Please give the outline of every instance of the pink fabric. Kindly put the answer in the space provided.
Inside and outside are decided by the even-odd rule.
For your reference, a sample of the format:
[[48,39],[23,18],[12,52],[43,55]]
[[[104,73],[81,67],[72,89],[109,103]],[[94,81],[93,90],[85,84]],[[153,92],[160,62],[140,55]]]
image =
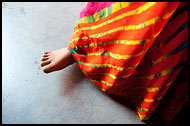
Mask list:
[[92,15],[97,12],[107,7],[108,7],[113,3],[115,2],[88,2],[86,6],[85,5],[85,9],[84,7],[80,13],[80,18],[79,19],[83,17]]

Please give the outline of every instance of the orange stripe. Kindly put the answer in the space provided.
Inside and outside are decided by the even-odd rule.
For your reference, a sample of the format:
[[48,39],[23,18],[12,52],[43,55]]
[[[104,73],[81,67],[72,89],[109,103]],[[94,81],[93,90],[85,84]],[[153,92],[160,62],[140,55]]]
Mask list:
[[[107,67],[108,68],[96,68],[88,66],[82,65],[83,64],[78,64],[80,68],[87,72],[89,72],[93,71],[93,73],[102,73],[103,70],[105,74],[106,73],[112,74],[116,76],[124,76],[128,75],[133,72],[135,68],[121,72],[122,71],[111,68]],[[176,54],[169,57],[163,61],[162,61],[154,66],[155,67],[157,67],[165,65],[165,63],[166,63],[172,59],[175,58],[176,60],[177,61],[181,59],[181,54],[182,56],[185,52],[186,54],[187,48],[182,51]],[[121,82],[119,81],[124,79],[122,79],[116,80],[108,76],[103,78],[103,80],[108,82],[109,83],[118,83]],[[91,75],[86,75],[94,79],[98,79],[95,77],[101,77],[102,79],[103,74],[98,75],[94,75],[95,74]],[[156,73],[162,70],[162,66],[161,69],[157,69],[157,71],[154,70],[154,73]],[[153,72],[148,72],[149,68],[147,69],[146,70],[146,74],[150,74]],[[142,74],[142,70],[140,73],[139,71],[134,75]],[[116,64],[121,62],[117,61]],[[170,68],[170,66],[167,66],[167,68]],[[152,68],[152,67],[150,68],[151,70]],[[107,78],[109,79],[107,80],[106,78]],[[187,57],[182,57],[185,58]],[[170,65],[172,65],[171,63]],[[122,65],[122,62],[121,63]]]
[[[164,68],[159,66],[163,66],[165,63],[166,62],[168,63],[173,57],[170,57],[170,59],[165,60],[165,62],[164,62],[158,63],[158,65],[154,67],[155,68],[161,68],[160,70],[158,69],[152,70],[154,71],[150,71],[148,70],[150,69],[145,69],[147,70],[142,72],[138,75],[139,74],[135,74],[132,76],[130,76],[124,80],[124,79],[115,80],[108,76],[103,78],[100,76],[102,81],[105,81],[112,84],[121,84],[121,81],[126,82],[128,82],[125,84],[124,82],[122,85],[122,89],[121,86],[113,87],[107,86],[106,84],[102,83],[96,83],[94,84],[98,84],[99,87],[108,90],[116,90],[112,92],[112,94],[115,93],[123,91],[129,88],[131,86],[129,85],[138,86],[142,85],[149,86],[151,85],[151,88],[153,83],[155,87],[161,86],[162,83],[166,81],[164,80],[169,78],[166,77],[170,76],[170,78],[175,77],[178,72],[179,74],[179,71],[183,68],[181,68],[163,76],[159,77],[159,81],[155,78],[151,80],[145,78],[141,78],[133,80],[134,77],[138,76],[142,76],[142,74],[146,76],[150,75],[154,73],[158,73],[163,70],[163,69]],[[98,79],[95,77],[99,76],[94,75],[92,76],[88,75],[87,77],[91,79]],[[170,67],[172,66],[176,66],[176,63],[174,63],[169,65],[164,69],[172,68]],[[176,59],[176,62],[179,62],[179,60],[184,61],[188,58],[186,57],[183,59],[182,60],[179,56],[178,59]],[[150,70],[153,69],[153,68],[149,68],[151,69]],[[177,58],[176,56],[175,57],[176,58]],[[155,71],[156,70],[158,71]],[[138,85],[139,84],[141,85]]]
[[[132,69],[124,70],[121,74],[121,71],[111,67],[103,67],[95,68],[90,66],[86,66],[82,64],[78,63],[78,66],[83,70],[90,73],[91,72],[93,71],[93,73],[102,73],[103,70],[105,74],[106,73],[107,73],[117,76],[118,75],[125,76],[130,74],[134,72],[135,68],[130,68]],[[94,74],[93,76],[95,76]]]
[[[176,59],[176,61],[182,60],[181,59],[181,54],[182,56],[185,52],[186,54],[187,48],[178,53],[167,58],[163,61],[161,61],[161,62],[157,64],[156,64],[155,68],[156,66],[159,67],[159,64],[161,65],[160,66],[166,65],[164,64],[166,63],[174,58]],[[92,67],[91,69],[88,67],[82,66],[84,71],[89,72],[92,70],[93,70],[93,74],[94,73],[98,73],[100,72],[95,72]],[[89,75],[87,76],[92,76],[92,78],[100,77],[104,76],[102,74],[98,75],[94,75],[94,74],[93,75]],[[122,72],[126,74],[124,76],[128,75],[129,74],[131,73],[128,73],[133,71],[131,71],[124,71]],[[116,76],[118,76],[119,73],[119,76],[121,76],[120,71],[116,71],[118,72],[113,74]],[[106,70],[105,68],[104,72],[107,73],[112,73],[109,71],[111,71],[110,69]],[[155,73],[159,72],[162,68],[162,66],[161,69],[157,69],[157,71],[154,70]],[[116,81],[112,78],[113,80],[110,82],[107,83],[112,83],[112,82],[116,83]],[[116,64],[120,63],[120,61],[119,59],[116,63],[115,61]],[[100,71],[103,70],[102,68]],[[140,73],[141,75],[141,72],[137,72]],[[171,65],[167,66],[170,67],[170,66]],[[122,61],[121,64],[122,66]],[[106,81],[108,80],[103,80]],[[184,56],[183,58],[185,58]],[[91,70],[88,70],[89,69]],[[133,70],[134,72],[134,69]],[[126,73],[127,72],[127,75]]]
[[132,55],[137,54],[143,51],[144,50],[145,50],[152,45],[152,44],[156,38],[156,37],[152,40],[151,40],[148,42],[144,44],[132,45],[127,45],[116,43],[115,44],[103,45],[102,46],[98,45],[98,46],[102,47],[97,49],[96,46],[84,48],[80,48],[76,51],[80,54],[82,54],[86,52],[90,53],[94,53],[103,52],[104,50],[104,49],[109,52],[121,55]]
[[[78,61],[94,64],[110,64],[114,66],[121,67],[129,67],[133,66],[140,61],[141,61],[141,60],[143,57],[143,55],[131,58],[127,60],[120,59],[116,59],[112,58],[109,56],[90,56],[86,57],[80,56],[76,54],[73,54],[74,58]],[[117,76],[117,73],[121,72],[120,70],[114,69],[110,67],[106,68],[110,71],[108,72],[113,74],[114,72]],[[88,71],[86,72],[90,71],[90,68],[95,69],[91,67],[81,66],[83,70]],[[108,58],[109,58],[109,60],[104,60]],[[125,75],[123,74],[121,73],[121,75]],[[111,70],[112,69],[114,70]]]
[[[112,34],[105,35],[102,37],[90,39],[90,38],[88,39],[76,40],[69,44],[70,48],[73,48],[75,46],[83,46],[91,43],[92,41],[97,42],[101,42],[115,40],[140,40],[147,39],[151,37],[155,34],[159,32],[163,26],[167,23],[168,19],[164,20],[163,21],[156,24],[157,28],[156,26],[155,30],[153,34],[152,30],[154,26],[155,25],[150,25],[142,29],[135,30],[119,31],[111,33]],[[147,34],[144,34],[145,33]]]
[[[152,80],[145,78],[134,78],[137,76],[130,76],[129,78],[123,79],[122,78],[122,82],[120,78],[118,81],[118,79],[114,81],[112,81],[112,83],[117,84],[121,84],[121,86],[111,86],[111,87],[101,82],[92,81],[94,82],[92,83],[94,83],[100,88],[111,91],[113,92],[109,92],[105,91],[105,93],[113,94],[117,94],[122,96],[127,94],[121,92],[129,89],[129,88],[137,86],[141,86],[141,85],[149,87],[158,87],[162,85],[166,80],[169,76],[171,79],[175,79],[175,78],[180,71],[182,69],[179,69],[174,71],[173,72],[162,76],[158,78],[150,79]],[[102,77],[101,80],[103,81],[107,81],[105,82],[111,83],[110,80],[114,80],[111,77],[107,76],[106,77]],[[93,76],[89,76],[85,74],[87,78],[94,79],[98,79]],[[155,84],[153,85],[150,84]]]
[[[119,20],[113,22],[109,24],[108,24],[96,29],[86,30],[82,30],[83,32],[88,33],[88,35],[96,34],[104,32],[114,28],[118,27],[122,25],[124,26],[131,25],[137,25],[142,23],[157,16],[158,17],[162,16],[163,14],[164,16],[164,13],[160,11],[154,11],[159,9],[156,8],[163,8],[167,5],[160,2],[160,3],[156,3],[153,7],[151,7],[147,10],[143,12],[140,14],[128,16]],[[73,35],[73,38],[77,37],[80,33],[77,33]],[[124,13],[126,13],[125,11]],[[152,13],[153,12],[155,13]]]
[[[146,99],[152,99],[160,97],[164,95],[170,86],[167,87],[160,90],[158,90],[154,92],[149,92],[144,89],[140,88],[142,89],[129,90],[125,92],[127,93],[121,93],[118,95],[122,96],[131,95],[129,94],[133,95],[137,95],[141,96]],[[163,84],[159,86],[161,86],[165,85],[165,83],[161,83]],[[134,84],[132,87],[136,87]],[[147,87],[145,85],[142,86]],[[158,78],[157,80],[159,80]],[[128,89],[130,89],[129,87]]]
[[[149,52],[147,52],[147,53],[143,60],[143,63],[147,63],[156,59],[160,57],[160,55],[163,55],[178,47],[178,46],[182,44],[182,42],[183,42],[188,40],[188,36],[187,34],[188,32],[188,28],[186,28],[182,31],[171,40],[171,42],[170,42],[166,45],[162,47],[155,50],[152,50],[153,47],[155,47],[155,45],[151,45],[153,46],[150,48]],[[161,44],[164,41],[160,41]],[[161,37],[163,36],[160,36],[157,38]],[[164,35],[163,33],[162,35]]]
[[[147,3],[148,2],[139,2],[137,3],[133,3],[125,8],[122,9],[104,18],[95,22],[86,23],[82,23],[78,24],[80,28],[81,27],[89,27],[95,25],[97,25],[113,18],[117,16],[122,14],[123,13],[133,10],[134,10],[139,7]],[[73,28],[75,29],[78,27]]]
[[[115,20],[116,24],[113,24],[113,23],[103,26],[103,29],[97,30],[99,29],[93,30],[89,30],[91,31],[87,30],[88,36],[92,34],[92,33],[89,32],[94,32],[95,35],[95,32],[98,33],[96,32],[101,33],[102,31],[102,30],[106,29],[107,26],[109,30],[111,28],[109,27],[110,25],[112,30],[114,25],[115,26],[120,25],[121,27],[121,23],[117,24],[117,20],[116,22]],[[164,10],[162,13],[162,10],[159,14],[158,12],[159,15],[156,17],[161,17],[166,14],[169,13],[171,13],[175,8],[174,7],[176,6],[171,6],[173,7],[168,8],[168,10],[172,10],[171,11],[164,13]],[[83,30],[83,33],[86,34],[86,32],[87,31]],[[126,23],[128,23],[128,21],[122,20]],[[138,16],[137,18],[141,18],[139,20],[143,17]],[[133,19],[131,18],[127,18],[131,20]],[[73,38],[75,38],[75,35],[73,35]],[[78,36],[76,33],[76,38]],[[79,34],[81,34],[80,31]],[[130,20],[129,23],[130,25]],[[167,3],[166,5],[168,5]],[[146,18],[148,18],[147,16]]]
[[[186,28],[188,29],[188,28],[187,26],[184,30],[179,33],[175,37],[167,43],[163,44],[166,40],[176,32],[180,27],[181,26],[187,21],[188,21],[188,15],[187,17],[188,12],[186,10],[185,12],[176,18],[175,21],[171,21],[164,29],[161,33],[158,38],[155,42],[151,49],[151,51],[156,51],[157,53],[157,49],[158,50],[165,45],[168,46],[166,45],[170,43],[170,41],[172,41],[173,44],[173,39],[174,39],[178,36],[180,36],[178,35],[183,33]],[[187,32],[185,33],[183,34],[185,34],[189,33]]]

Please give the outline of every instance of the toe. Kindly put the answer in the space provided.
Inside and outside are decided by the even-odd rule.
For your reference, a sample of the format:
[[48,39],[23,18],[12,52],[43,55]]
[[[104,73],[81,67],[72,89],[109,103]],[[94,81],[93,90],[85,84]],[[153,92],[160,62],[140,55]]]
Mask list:
[[48,51],[46,52],[43,53],[46,54],[51,53]]
[[53,65],[51,64],[49,64],[43,67],[43,72],[45,73],[49,73],[53,71]]
[[51,63],[51,60],[49,59],[45,61],[42,61],[41,65],[40,63],[41,67],[42,67]]
[[47,57],[51,55],[48,54],[44,54],[43,57]]
[[44,57],[40,60],[43,61],[45,61],[49,59],[49,57]]

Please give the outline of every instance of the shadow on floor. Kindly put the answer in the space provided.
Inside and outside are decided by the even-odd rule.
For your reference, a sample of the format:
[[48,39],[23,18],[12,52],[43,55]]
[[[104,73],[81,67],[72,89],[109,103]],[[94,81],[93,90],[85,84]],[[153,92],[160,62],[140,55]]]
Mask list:
[[74,90],[76,86],[80,84],[81,81],[85,79],[85,75],[81,72],[76,63],[70,66],[68,67],[70,67],[67,71],[63,71],[64,73],[60,80],[60,82],[64,82],[65,83],[60,85],[62,85],[61,88],[62,88],[61,90],[63,91],[64,95],[69,94]]
[[[70,74],[66,74],[62,80],[64,79],[64,81],[61,81],[67,84],[67,86],[63,87],[64,93],[70,94],[75,87],[84,79],[85,79],[85,75],[81,72],[77,65],[78,64],[73,64],[69,70]],[[188,114],[187,111],[189,104],[189,102],[187,102],[183,107],[176,117],[168,124],[188,124],[189,122],[186,115]],[[103,92],[99,90],[98,89],[97,93],[102,93],[104,95],[108,96],[109,98],[133,111],[136,113],[136,108],[131,104],[125,100],[119,97],[112,95],[106,94]],[[149,124],[166,124],[159,116],[157,111],[155,111],[155,112],[150,120],[143,121],[144,123]],[[65,78],[69,78],[67,79],[65,81]]]
[[136,113],[136,108],[131,104],[125,100],[119,97],[113,95],[109,95],[107,94],[109,97],[110,98],[115,101],[124,106],[130,109]]
[[[189,105],[190,107],[190,102],[186,102],[188,103],[185,103],[181,110],[176,116],[169,124],[178,124],[176,125],[183,124],[190,124],[189,120],[188,119],[189,115],[188,117],[188,110],[187,112]],[[124,100],[121,98],[115,96],[109,95],[108,95],[111,99],[132,110],[135,112],[136,112],[136,110],[134,106],[128,102]],[[144,123],[149,124],[167,124],[167,122],[163,121],[159,116],[157,111],[155,111],[155,112],[150,120],[143,121]]]
[[169,123],[165,122],[162,120],[161,119],[159,116],[157,111],[156,111],[150,120],[144,121],[142,121],[148,124],[176,124],[174,125],[178,124],[176,125],[185,124],[190,124],[189,121],[188,116],[189,118],[188,113],[188,111],[187,111],[190,104],[188,101],[187,104],[186,102],[180,111],[173,120]]

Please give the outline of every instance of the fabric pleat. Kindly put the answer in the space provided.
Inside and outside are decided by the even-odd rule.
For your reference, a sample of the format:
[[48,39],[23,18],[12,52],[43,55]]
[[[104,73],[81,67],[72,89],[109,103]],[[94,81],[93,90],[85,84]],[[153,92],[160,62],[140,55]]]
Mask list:
[[[78,66],[87,78],[104,92],[110,94],[120,97],[134,105],[141,121],[150,119],[156,110],[159,110],[160,115],[163,120],[169,122],[175,117],[182,107],[187,101],[187,81],[185,81],[187,77],[187,72],[185,72],[184,67],[187,63],[188,55],[188,17],[187,2],[99,2],[89,2],[81,12],[73,31],[73,35],[67,48],[70,50]],[[180,81],[177,81],[179,77],[184,78]],[[162,105],[160,101],[164,101]]]

